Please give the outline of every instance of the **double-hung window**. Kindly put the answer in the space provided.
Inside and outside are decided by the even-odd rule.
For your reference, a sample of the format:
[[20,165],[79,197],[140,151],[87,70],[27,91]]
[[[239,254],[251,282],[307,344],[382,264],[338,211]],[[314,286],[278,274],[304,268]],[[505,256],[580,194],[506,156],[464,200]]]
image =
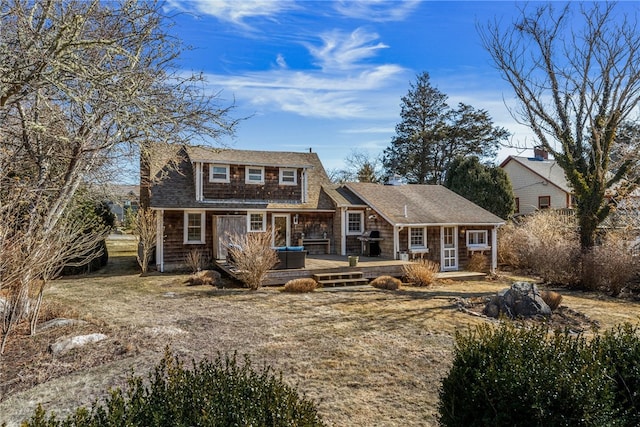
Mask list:
[[230,181],[229,165],[215,164],[211,164],[209,171],[209,181],[212,182],[225,183],[229,183]]
[[426,249],[425,227],[411,227],[409,233],[410,249],[415,250]]
[[364,212],[347,212],[347,235],[358,235],[363,234],[364,230],[363,231],[364,221]]
[[279,170],[279,184],[282,185],[296,185],[297,183],[297,173],[296,169],[288,169],[282,168],[280,169]]
[[488,240],[488,230],[468,230],[466,234],[467,236],[467,248],[485,248],[489,247]]
[[205,240],[205,211],[186,211],[184,214],[184,244],[202,244]]
[[538,208],[541,209],[546,209],[550,208],[551,203],[550,196],[539,196],[538,199]]
[[264,176],[265,174],[264,167],[259,167],[247,166],[245,169],[245,183],[250,184],[264,184]]
[[250,212],[247,217],[247,229],[251,232],[261,232],[266,230],[266,214],[263,212]]

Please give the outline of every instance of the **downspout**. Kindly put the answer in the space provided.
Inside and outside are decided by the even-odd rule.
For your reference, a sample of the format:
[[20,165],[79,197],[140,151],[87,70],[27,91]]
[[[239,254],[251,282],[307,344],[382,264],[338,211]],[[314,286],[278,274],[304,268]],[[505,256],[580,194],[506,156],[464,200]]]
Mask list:
[[498,244],[497,237],[498,226],[494,226],[492,234],[492,260],[490,272],[493,274],[495,274],[497,267],[497,249],[498,251],[497,244]]
[[308,186],[307,169],[303,167],[302,172],[302,198],[301,203],[306,203],[308,199]]
[[198,201],[202,201],[203,199],[203,163],[201,162],[197,162],[196,165],[196,200]]
[[156,245],[156,267],[160,272],[164,272],[163,246],[164,234],[163,216],[164,210],[158,210],[156,216],[157,216]]

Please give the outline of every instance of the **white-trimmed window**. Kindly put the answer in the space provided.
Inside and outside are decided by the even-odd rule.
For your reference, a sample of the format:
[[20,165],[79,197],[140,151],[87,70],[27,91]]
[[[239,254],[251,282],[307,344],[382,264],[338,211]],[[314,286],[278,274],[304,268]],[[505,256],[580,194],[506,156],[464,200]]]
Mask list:
[[247,216],[247,229],[251,232],[261,232],[266,230],[266,212],[250,212]]
[[297,173],[296,169],[291,169],[279,168],[279,185],[297,185]]
[[423,227],[410,227],[409,230],[409,248],[413,250],[418,249],[426,249],[427,245],[426,244],[426,229]]
[[364,230],[364,212],[353,211],[351,212],[347,212],[347,235],[358,235],[363,234]]
[[227,183],[231,182],[230,181],[230,169],[229,165],[219,164],[211,164],[209,170],[209,182]]
[[551,197],[549,196],[539,196],[538,199],[538,208],[541,209],[546,209],[550,208],[551,204]]
[[466,232],[467,240],[467,248],[485,248],[489,247],[488,240],[488,230],[469,230]]
[[245,173],[245,183],[250,184],[264,184],[264,176],[265,174],[264,167],[246,166]]
[[205,211],[185,211],[184,216],[184,244],[203,244],[205,241]]

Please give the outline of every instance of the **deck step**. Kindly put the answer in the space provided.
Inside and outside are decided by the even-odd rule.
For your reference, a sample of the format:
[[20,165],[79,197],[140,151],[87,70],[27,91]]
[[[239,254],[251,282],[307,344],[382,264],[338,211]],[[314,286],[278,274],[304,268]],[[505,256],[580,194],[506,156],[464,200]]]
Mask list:
[[344,278],[340,279],[322,280],[317,280],[318,284],[323,287],[347,286],[365,285],[369,283],[369,280],[365,278]]
[[347,271],[343,272],[318,273],[312,275],[316,281],[326,280],[345,279],[360,279],[364,277],[363,273],[359,271]]
[[368,279],[364,278],[363,272],[358,271],[345,271],[341,272],[321,273],[313,274],[312,278],[317,281],[319,285],[325,287],[346,286],[350,286],[368,284]]

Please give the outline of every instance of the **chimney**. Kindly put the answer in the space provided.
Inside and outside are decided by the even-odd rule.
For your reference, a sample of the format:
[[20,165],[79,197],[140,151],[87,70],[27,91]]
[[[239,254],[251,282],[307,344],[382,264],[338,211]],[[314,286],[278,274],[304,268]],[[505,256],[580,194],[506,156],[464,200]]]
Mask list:
[[534,158],[537,160],[548,160],[548,153],[544,146],[540,145],[534,147]]

